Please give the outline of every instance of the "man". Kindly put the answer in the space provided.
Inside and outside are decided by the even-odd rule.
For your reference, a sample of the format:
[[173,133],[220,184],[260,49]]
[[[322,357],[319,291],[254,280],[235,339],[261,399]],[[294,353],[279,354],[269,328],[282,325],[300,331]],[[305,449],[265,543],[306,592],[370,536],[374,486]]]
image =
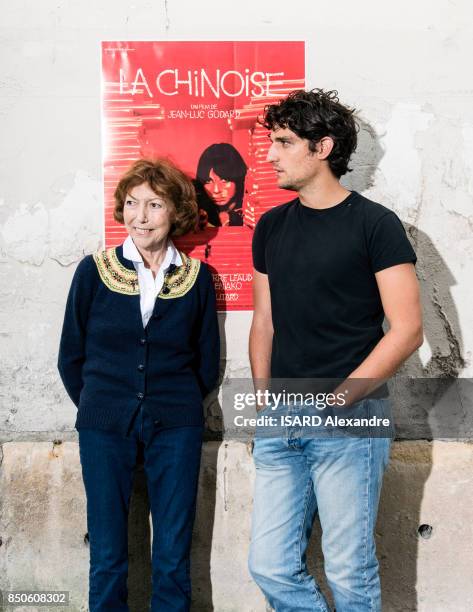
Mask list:
[[[250,358],[255,386],[266,389],[270,379],[347,379],[338,389],[348,390],[346,403],[333,409],[341,417],[357,405],[370,413],[385,412],[387,389],[382,384],[422,343],[422,320],[418,286],[414,268],[416,257],[399,219],[392,211],[344,188],[338,180],[346,171],[357,141],[353,111],[339,103],[337,92],[295,91],[284,100],[265,109],[264,125],[270,130],[271,144],[267,158],[276,172],[278,187],[297,191],[298,198],[264,213],[255,230],[253,245],[254,273],[254,313],[250,335]],[[381,598],[374,534],[382,477],[389,458],[390,438],[378,436],[306,436],[289,425],[281,436],[255,438],[254,455],[256,476],[251,546],[249,564],[250,572],[276,612],[329,611],[329,607],[313,577],[306,572],[305,553],[316,511],[320,517],[325,570],[337,612],[381,611]],[[384,335],[382,325],[385,316],[390,330]]]

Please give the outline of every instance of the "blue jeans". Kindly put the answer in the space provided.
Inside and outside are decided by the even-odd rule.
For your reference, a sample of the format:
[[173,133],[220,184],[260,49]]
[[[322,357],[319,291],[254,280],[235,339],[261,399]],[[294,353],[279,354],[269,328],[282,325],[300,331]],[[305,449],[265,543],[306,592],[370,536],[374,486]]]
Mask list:
[[134,471],[136,466],[138,447],[142,445],[144,452],[144,462],[153,528],[152,555],[152,578],[153,588],[151,606],[152,612],[187,612],[190,608],[190,547],[194,519],[202,440],[202,427],[184,427],[164,429],[140,408],[127,438],[112,432],[84,429],[79,430],[79,442],[81,465],[87,500],[87,519],[90,545],[89,612],[128,612],[127,597],[128,550],[127,523]]
[[[306,570],[306,550],[315,516],[318,511],[322,529],[322,546],[327,580],[332,592],[337,612],[381,612],[381,592],[375,548],[374,531],[383,474],[388,463],[391,438],[384,437],[350,437],[342,432],[334,432],[325,437],[302,437],[300,428],[292,424],[278,437],[256,437],[253,452],[256,474],[249,568],[252,576],[276,612],[328,612],[330,608],[314,579]],[[387,402],[383,399],[368,402]]]

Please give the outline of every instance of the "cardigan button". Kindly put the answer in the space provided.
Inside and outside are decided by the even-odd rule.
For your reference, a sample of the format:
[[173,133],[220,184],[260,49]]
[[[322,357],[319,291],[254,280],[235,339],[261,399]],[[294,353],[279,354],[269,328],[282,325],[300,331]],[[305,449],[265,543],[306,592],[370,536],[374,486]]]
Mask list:
[[140,344],[143,345],[145,345],[147,341],[146,340],[145,338],[141,338],[140,340]]
[[139,400],[143,400],[145,396],[144,393],[140,392],[138,394],[137,392],[137,397]]
[[154,419],[154,424],[156,427],[161,425],[161,421],[160,419],[156,419],[155,421]]
[[141,365],[138,365],[137,369],[139,370],[137,371],[143,372],[145,370],[145,366],[143,364],[139,364]]
[[158,320],[162,318],[162,315],[160,314],[154,314],[152,318],[155,320]]

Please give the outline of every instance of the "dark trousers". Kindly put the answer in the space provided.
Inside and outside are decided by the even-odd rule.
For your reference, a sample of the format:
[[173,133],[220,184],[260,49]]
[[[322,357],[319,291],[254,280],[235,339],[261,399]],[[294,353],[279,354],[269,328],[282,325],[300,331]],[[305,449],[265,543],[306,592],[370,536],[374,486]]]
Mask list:
[[115,433],[98,430],[83,429],[79,431],[80,460],[87,499],[87,516],[90,546],[89,612],[128,612],[127,595],[128,551],[127,520],[134,474],[139,446],[143,446],[145,470],[153,525],[152,560],[152,574],[153,590],[151,604],[151,612],[189,612],[191,596],[190,573],[190,549],[195,510],[202,441],[202,427],[183,427],[164,429],[156,425],[150,416],[140,409],[126,438]]

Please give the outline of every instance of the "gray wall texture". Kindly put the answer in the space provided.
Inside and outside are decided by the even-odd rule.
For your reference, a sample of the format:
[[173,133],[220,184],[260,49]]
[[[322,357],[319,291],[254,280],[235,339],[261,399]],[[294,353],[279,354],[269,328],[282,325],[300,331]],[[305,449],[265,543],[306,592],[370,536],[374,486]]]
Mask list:
[[[67,291],[77,262],[102,244],[102,208],[100,110],[100,40],[224,40],[305,39],[307,43],[307,85],[339,90],[342,101],[360,109],[360,144],[346,185],[390,207],[402,218],[417,252],[425,315],[425,346],[403,367],[403,374],[413,378],[446,376],[467,379],[472,376],[473,320],[470,283],[473,276],[473,74],[468,64],[473,52],[471,8],[466,0],[376,2],[240,1],[237,5],[208,0],[192,3],[183,0],[75,2],[64,0],[1,2],[0,78],[0,335],[1,339],[0,440],[0,589],[63,589],[71,592],[70,611],[86,610],[88,557],[84,498],[74,423],[75,409],[65,394],[56,371],[57,346]],[[473,450],[470,431],[461,427],[433,443],[427,413],[416,440],[399,435],[384,486],[377,532],[386,611],[465,612],[473,609]],[[195,610],[223,612],[264,612],[265,603],[246,570],[253,476],[250,446],[242,442],[216,440],[205,443],[193,556]],[[145,483],[138,473],[130,521],[130,609],[142,612],[149,589],[149,525]],[[248,376],[247,341],[251,313],[233,312],[221,316],[224,377]],[[454,394],[442,392],[444,412],[471,409],[471,387],[466,379]],[[218,432],[221,420],[220,399],[215,396],[208,406],[209,432]],[[324,583],[317,527],[312,542],[313,569]],[[400,388],[396,401],[408,401]]]

